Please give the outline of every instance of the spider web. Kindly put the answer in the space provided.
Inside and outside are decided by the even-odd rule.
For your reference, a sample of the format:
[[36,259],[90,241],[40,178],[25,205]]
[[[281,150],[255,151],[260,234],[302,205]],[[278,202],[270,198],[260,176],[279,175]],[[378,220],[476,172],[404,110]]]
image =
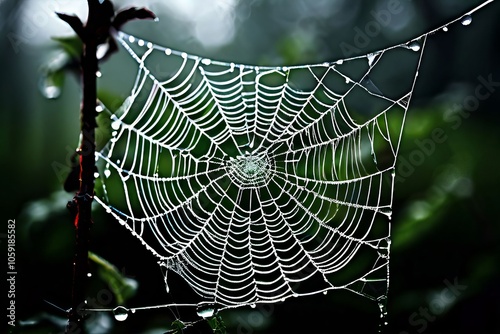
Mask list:
[[414,40],[363,56],[317,64],[282,67],[262,67],[218,61],[181,52],[120,32],[116,38],[139,66],[131,94],[119,109],[111,114],[112,139],[97,155],[103,192],[95,199],[155,255],[164,272],[168,292],[168,272],[174,272],[182,277],[202,299],[198,306],[209,305],[207,316],[217,309],[283,301],[288,298],[344,289],[378,302],[383,315],[388,288],[392,205],[396,162],[405,118],[416,80],[427,37],[436,29]]
[[[399,51],[410,53],[415,71],[423,49],[417,44],[384,50],[364,57],[321,64],[286,67],[259,67],[223,63],[174,51],[122,33],[119,40],[140,66],[132,93],[120,110],[112,115],[112,140],[98,156],[104,163],[105,195],[97,200],[135,235],[158,257],[160,265],[181,275],[203,299],[225,306],[247,305],[259,302],[276,302],[288,297],[344,288],[372,299],[383,298],[387,292],[391,208],[395,165],[404,117],[413,88],[415,74],[406,83],[407,87],[394,98],[384,95],[371,79],[371,74],[389,53]],[[167,78],[159,78],[149,61],[157,62],[158,58],[173,63],[174,71]],[[352,262],[366,263],[362,269],[351,272]],[[359,105],[358,101],[369,101],[367,106]]]

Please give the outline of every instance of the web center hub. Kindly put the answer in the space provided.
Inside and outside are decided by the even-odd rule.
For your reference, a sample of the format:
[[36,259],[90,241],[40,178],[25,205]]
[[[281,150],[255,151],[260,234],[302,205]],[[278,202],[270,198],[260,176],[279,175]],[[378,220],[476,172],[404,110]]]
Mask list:
[[257,188],[266,186],[274,170],[274,162],[265,154],[253,154],[247,153],[234,158],[230,158],[226,165],[227,172],[232,181],[241,188]]

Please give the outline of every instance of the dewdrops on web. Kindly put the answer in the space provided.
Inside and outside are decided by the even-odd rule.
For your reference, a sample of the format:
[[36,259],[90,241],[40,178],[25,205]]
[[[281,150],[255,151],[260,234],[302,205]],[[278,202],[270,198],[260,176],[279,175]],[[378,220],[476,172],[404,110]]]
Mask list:
[[202,302],[197,305],[197,310],[196,308],[197,315],[204,319],[209,318],[211,318],[216,312],[216,308],[213,303],[206,303]]
[[465,26],[467,26],[471,24],[472,22],[472,16],[470,15],[465,15],[461,20],[461,24]]
[[420,43],[419,42],[415,40],[416,41],[410,41],[412,42],[408,43],[407,47],[413,51],[417,52],[420,51],[421,47]]
[[95,111],[98,113],[100,113],[104,111],[105,110],[105,106],[99,101],[98,102],[96,105]]
[[[376,90],[378,66],[393,55],[408,55],[414,62],[408,74],[410,84],[416,80],[420,63],[412,52],[423,52],[427,36],[359,57],[297,66],[256,66],[213,60],[153,44],[124,34],[124,46],[138,64],[139,70],[130,97],[131,103],[111,116],[112,139],[98,154],[104,168],[104,193],[98,200],[151,252],[163,260],[165,285],[168,271],[173,271],[186,280],[197,294],[208,302],[196,304],[198,317],[208,318],[224,307],[250,306],[255,309],[257,303],[274,302],[314,293],[323,294],[340,287],[331,282],[341,263],[347,269],[360,248],[372,251],[377,262],[368,266],[361,279],[355,278],[346,285],[368,299],[379,300],[386,298],[387,290],[367,291],[365,282],[389,283],[389,275],[381,277],[379,269],[389,264],[389,248],[379,240],[390,238],[391,210],[395,178],[394,169],[403,122],[388,126],[389,121],[407,112],[414,85],[399,87],[398,96],[387,88]],[[155,75],[156,54],[167,54],[172,75],[161,83]],[[382,108],[361,122],[358,110],[363,104]],[[113,310],[116,319],[123,322],[129,315],[129,309],[119,306]],[[380,216],[381,233],[363,220]],[[294,287],[307,281],[312,291],[301,291]],[[137,53],[127,42],[148,47]],[[330,252],[332,243],[342,248],[342,253]],[[364,73],[353,74],[349,70],[351,63]],[[471,22],[465,16],[461,21],[465,26]],[[360,230],[354,234],[346,226]],[[386,308],[381,308],[382,318]]]
[[113,312],[114,318],[118,321],[125,321],[128,317],[129,313],[129,309],[126,308],[122,306],[117,306],[119,307],[114,308],[112,312]]
[[[128,105],[110,117],[114,138],[100,155],[109,164],[103,175],[113,172],[125,191],[125,204],[108,204],[114,208],[120,206],[121,210],[113,210],[152,252],[168,259],[169,268],[187,280],[199,294],[213,296],[226,303],[254,305],[260,300],[255,291],[225,293],[231,286],[228,282],[230,273],[238,273],[244,286],[257,285],[259,290],[276,297],[276,301],[301,294],[288,287],[292,278],[284,269],[254,283],[248,281],[259,272],[267,270],[265,263],[279,262],[278,254],[295,267],[294,259],[307,259],[309,266],[322,275],[316,294],[333,288],[327,278],[337,261],[322,243],[331,243],[336,234],[324,231],[327,240],[315,239],[308,241],[319,251],[313,256],[307,256],[301,245],[306,229],[288,229],[289,217],[293,216],[295,224],[321,220],[315,229],[328,229],[330,217],[318,209],[339,205],[377,213],[385,203],[374,201],[392,189],[388,183],[381,182],[376,160],[368,161],[362,157],[367,148],[375,155],[373,142],[375,136],[386,143],[388,152],[396,152],[389,127],[372,127],[377,120],[365,123],[355,122],[351,105],[342,101],[343,92],[338,92],[337,83],[347,80],[364,87],[364,83],[351,78],[335,65],[355,61],[366,66],[366,58],[297,66],[272,67],[227,63],[155,46],[153,50],[136,59],[140,67],[133,96],[149,96],[146,100]],[[229,236],[236,230],[269,225],[280,227],[273,233],[264,234],[264,230],[254,237],[241,240],[250,250],[257,239],[270,240],[260,246],[260,261],[244,260],[250,267],[234,260],[220,266],[232,256],[244,257],[250,254],[232,254],[237,245]],[[179,59],[170,80],[160,83],[154,76],[154,62],[147,58],[156,51],[164,52]],[[353,186],[343,190],[349,193],[338,197],[329,184],[340,180],[367,180],[371,185],[361,185],[362,195],[351,194]],[[353,245],[366,241],[346,236],[341,239],[349,245],[344,253],[348,259],[358,248]],[[261,205],[267,205],[276,216],[249,215],[244,212],[263,212]],[[255,197],[239,199],[238,195],[262,193],[268,204]],[[158,226],[154,233],[137,233],[138,226],[145,229]],[[342,159],[342,167],[335,166],[324,158]],[[375,67],[377,57],[383,57],[388,49],[370,56]],[[184,237],[187,230],[199,236],[190,241]],[[116,198],[115,188],[107,187],[108,198]],[[303,79],[313,82],[313,87],[301,87]],[[341,145],[328,145],[336,138],[341,138]],[[309,203],[310,198],[317,198],[323,205]],[[155,221],[155,225],[143,224],[143,218]],[[284,245],[277,240],[289,239],[292,244]],[[392,108],[385,108],[380,114],[383,118]],[[288,253],[291,246],[300,257]],[[399,101],[382,98],[396,106]],[[277,192],[268,194],[270,187],[278,188]],[[299,281],[306,281],[310,275],[303,275]],[[277,205],[283,200],[291,206]],[[215,65],[208,71],[204,66]],[[218,203],[218,210],[211,203]],[[216,283],[222,286],[214,290]],[[377,100],[383,95],[374,95]],[[316,125],[315,119],[323,123]],[[227,222],[229,216],[234,223]]]
[[112,115],[111,118],[112,122],[111,124],[111,128],[114,130],[119,130],[121,125],[121,121],[115,116],[117,115]]

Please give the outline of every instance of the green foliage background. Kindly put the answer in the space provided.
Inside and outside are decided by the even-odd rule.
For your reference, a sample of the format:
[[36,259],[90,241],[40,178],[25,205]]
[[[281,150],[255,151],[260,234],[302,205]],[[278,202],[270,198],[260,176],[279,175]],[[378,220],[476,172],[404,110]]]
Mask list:
[[[470,27],[455,25],[446,33],[438,33],[429,39],[407,120],[398,163],[398,181],[395,188],[388,326],[389,333],[499,333],[500,299],[500,215],[498,202],[500,137],[498,133],[500,86],[493,86],[489,97],[482,100],[472,113],[464,109],[484,80],[500,82],[499,50],[500,24],[500,5],[495,2],[474,15]],[[17,219],[17,266],[16,297],[18,329],[21,333],[57,333],[64,324],[64,314],[42,300],[47,300],[63,308],[69,306],[73,244],[73,226],[64,205],[73,196],[61,190],[78,137],[80,100],[78,80],[58,73],[54,78],[64,89],[59,99],[47,100],[40,94],[39,86],[56,51],[56,42],[42,39],[29,29],[43,28],[57,19],[41,11],[23,17],[22,10],[29,8],[30,1],[0,1],[0,134],[1,174],[3,181],[2,220]],[[244,63],[277,65],[321,62],[345,57],[341,43],[355,44],[357,31],[375,20],[371,12],[387,8],[392,1],[253,1],[235,2],[235,35],[233,40],[220,47],[205,47],[190,34],[191,24],[169,12],[159,2],[135,4],[150,7],[160,18],[160,22],[137,22],[126,26],[127,31],[175,48],[213,58]],[[113,307],[122,302],[131,307],[171,302],[171,298],[189,296],[189,290],[182,281],[172,277],[171,295],[166,295],[161,273],[154,259],[136,240],[97,209],[92,244],[93,252],[106,261],[92,261],[92,285],[88,295],[102,307]],[[218,320],[211,322],[231,333],[354,333],[376,328],[378,313],[377,304],[346,292],[291,301],[278,305],[222,313],[223,327]],[[395,30],[385,27],[357,52],[363,54],[411,39],[460,15],[482,1],[401,1],[404,11],[393,18],[401,27]],[[197,319],[192,311],[160,309],[134,314],[125,322],[117,323],[107,313],[92,316],[93,333],[160,333],[166,331],[175,319]],[[128,87],[120,85],[122,71],[132,65],[122,51],[102,67],[103,77],[99,84],[101,98],[115,108],[124,99]],[[443,308],[443,289],[449,289],[449,304]],[[2,233],[2,249],[7,245]],[[339,4],[338,11],[328,9]],[[38,15],[38,22],[29,20]]]

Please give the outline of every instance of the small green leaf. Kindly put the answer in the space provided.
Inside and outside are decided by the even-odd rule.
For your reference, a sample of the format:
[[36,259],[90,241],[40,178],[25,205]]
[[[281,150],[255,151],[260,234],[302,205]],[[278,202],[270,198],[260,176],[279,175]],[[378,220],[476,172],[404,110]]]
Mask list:
[[113,265],[106,260],[92,252],[89,252],[89,259],[98,265],[98,274],[101,279],[106,282],[115,296],[117,303],[120,305],[124,304],[126,300],[134,296],[137,291],[138,285],[137,281],[133,279],[127,277]]
[[226,327],[220,315],[217,315],[208,320],[208,322],[212,329],[214,333],[215,334],[226,334]]
[[82,54],[83,50],[83,46],[82,42],[79,37],[75,35],[76,36],[62,37],[53,37],[52,39],[57,42],[58,42],[60,48],[62,48],[70,57],[79,59]]
[[177,319],[171,323],[172,330],[173,330],[180,333],[186,326],[181,320]]

